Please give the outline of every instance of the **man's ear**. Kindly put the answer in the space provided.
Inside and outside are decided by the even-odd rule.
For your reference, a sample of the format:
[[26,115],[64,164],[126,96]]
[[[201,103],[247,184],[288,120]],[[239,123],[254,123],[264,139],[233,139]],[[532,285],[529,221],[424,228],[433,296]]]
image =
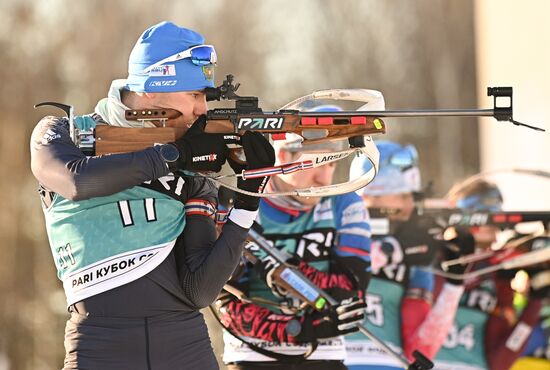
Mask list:
[[280,164],[289,163],[292,159],[293,158],[293,154],[285,150],[281,149],[280,149],[276,151],[278,163]]

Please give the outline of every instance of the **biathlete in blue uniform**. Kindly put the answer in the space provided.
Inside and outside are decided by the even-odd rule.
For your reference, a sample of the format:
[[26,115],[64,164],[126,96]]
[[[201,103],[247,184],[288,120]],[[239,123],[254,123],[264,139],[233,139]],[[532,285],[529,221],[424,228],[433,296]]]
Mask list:
[[[87,157],[72,142],[67,118],[50,117],[43,118],[34,130],[31,140],[31,168],[39,183],[50,246],[59,277],[63,284],[71,316],[65,330],[65,369],[141,370],[162,369],[218,369],[200,309],[213,301],[237,265],[248,230],[257,214],[258,198],[239,196],[219,237],[216,236],[214,216],[217,208],[217,188],[208,180],[184,171],[219,171],[229,155],[223,135],[204,134],[206,106],[205,87],[214,87],[213,70],[216,59],[214,48],[205,44],[200,34],[165,21],[149,28],[140,36],[129,57],[129,75],[127,79],[114,81],[107,97],[98,103],[93,114],[75,118],[77,124],[81,129],[105,124],[122,127],[132,127],[139,124],[125,120],[125,109],[171,108],[182,114],[166,122],[166,126],[182,128],[186,133],[174,142],[131,153]],[[274,164],[274,150],[263,136],[251,133],[243,136],[242,143],[250,169]],[[265,179],[239,181],[239,187],[249,191],[261,191]]]
[[[281,249],[293,256],[299,269],[316,284],[342,303],[338,306],[321,313],[308,311],[298,314],[292,312],[298,303],[270,279],[271,266],[263,265],[258,273],[250,266],[230,283],[252,298],[267,299],[277,303],[279,308],[242,301],[227,293],[220,297],[218,308],[221,320],[228,331],[224,335],[225,348],[223,358],[229,369],[344,369],[345,348],[343,335],[357,330],[356,323],[363,321],[364,304],[361,293],[367,289],[370,273],[370,229],[368,223],[368,214],[355,192],[343,195],[327,197],[271,197],[262,199],[258,219],[263,229],[263,235]],[[276,177],[268,185],[271,190],[286,191],[293,189],[331,184],[335,168],[333,163],[312,169]],[[292,162],[298,149],[288,145],[279,148],[277,158],[282,163]],[[299,356],[309,351],[311,342],[319,342],[316,349],[307,359]],[[323,150],[338,150],[332,146],[323,146]]]

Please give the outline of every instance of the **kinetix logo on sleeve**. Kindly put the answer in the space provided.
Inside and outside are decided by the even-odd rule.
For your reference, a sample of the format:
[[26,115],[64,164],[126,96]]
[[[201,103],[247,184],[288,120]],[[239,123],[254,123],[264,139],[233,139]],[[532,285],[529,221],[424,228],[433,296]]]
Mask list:
[[192,162],[212,162],[216,161],[217,157],[217,154],[213,153],[205,155],[192,157]]

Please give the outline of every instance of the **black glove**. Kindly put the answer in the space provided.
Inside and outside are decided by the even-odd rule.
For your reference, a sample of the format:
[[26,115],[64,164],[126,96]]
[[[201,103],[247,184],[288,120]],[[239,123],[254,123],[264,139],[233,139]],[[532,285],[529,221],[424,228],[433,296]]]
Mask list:
[[[451,227],[451,228],[446,229],[443,235],[446,242],[447,242],[443,251],[443,259],[446,261],[457,259],[463,256],[474,253],[475,247],[475,240],[472,234],[468,232],[468,230],[460,228]],[[447,270],[449,273],[463,275],[470,264],[455,264],[448,267]],[[463,284],[464,280],[449,278],[447,278],[447,282],[457,285]]]
[[[247,170],[273,166],[275,162],[275,154],[273,148],[269,142],[261,133],[252,131],[247,131],[241,137],[241,142],[246,158],[246,164],[241,164],[231,159],[227,159],[230,165],[236,174],[240,174],[243,170]],[[270,177],[263,177],[243,180],[240,176],[237,181],[237,185],[239,189],[245,190],[250,192],[261,193],[268,181]],[[234,208],[243,209],[253,211],[258,210],[260,198],[243,194],[237,192],[234,201]]]
[[426,223],[425,220],[413,214],[409,220],[399,224],[394,234],[402,249],[403,263],[409,266],[424,266],[431,265],[435,257],[435,252],[442,243],[435,239],[435,235],[439,230],[436,224]]
[[329,338],[335,337],[340,335],[344,335],[358,331],[357,324],[361,324],[364,319],[364,311],[366,307],[365,302],[361,299],[354,297],[341,302],[338,306],[331,307],[327,310],[320,312],[316,311],[305,315],[301,318],[301,328],[298,334],[294,336],[297,342],[302,343],[310,343],[318,339]]
[[179,157],[175,163],[169,164],[170,170],[180,169],[194,171],[199,171],[220,172],[220,171],[228,156],[228,149],[223,134],[208,134],[203,132],[206,125],[206,115],[201,115],[181,138],[170,144],[174,145],[179,150]]

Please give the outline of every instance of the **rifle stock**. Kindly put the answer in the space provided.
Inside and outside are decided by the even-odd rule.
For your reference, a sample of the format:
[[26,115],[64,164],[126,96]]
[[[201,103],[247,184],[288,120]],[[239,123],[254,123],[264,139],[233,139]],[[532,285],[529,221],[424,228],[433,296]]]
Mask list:
[[[366,116],[362,124],[355,124],[349,123],[352,116],[335,118],[332,124],[304,124],[299,114],[283,114],[284,120],[281,129],[265,128],[250,128],[256,131],[268,134],[278,134],[293,133],[302,136],[307,143],[315,143],[358,136],[385,133],[385,125],[381,120],[375,117]],[[98,125],[95,129],[95,155],[130,152],[141,150],[159,143],[173,142],[183,135],[186,129],[170,127],[159,127],[127,128],[104,125]],[[207,120],[205,132],[221,134],[244,133],[245,129],[238,130],[232,120]],[[278,117],[268,114],[238,116],[238,120],[270,117]]]
[[98,155],[138,151],[152,146],[156,143],[165,143],[172,142],[183,135],[185,129],[179,128],[166,127],[152,128],[133,128],[117,127],[106,125],[98,125],[95,129],[95,154]]

